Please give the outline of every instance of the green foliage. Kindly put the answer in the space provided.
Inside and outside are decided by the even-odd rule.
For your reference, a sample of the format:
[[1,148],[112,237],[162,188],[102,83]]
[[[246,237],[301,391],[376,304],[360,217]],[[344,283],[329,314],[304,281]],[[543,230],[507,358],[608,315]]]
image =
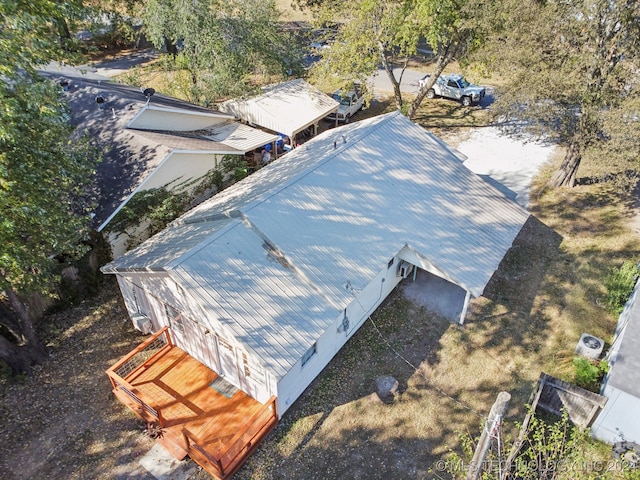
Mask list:
[[[485,480],[500,480],[505,478],[506,459],[515,451],[514,461],[509,465],[509,474],[507,478],[515,478],[523,480],[565,480],[619,478],[637,478],[636,473],[626,465],[621,465],[622,471],[620,477],[614,477],[605,467],[610,464],[610,449],[606,449],[604,461],[599,443],[590,438],[588,429],[581,429],[572,425],[566,410],[561,417],[533,414],[522,437],[522,443],[518,443],[518,439],[505,438],[501,433],[500,450],[495,439],[482,466],[481,478]],[[474,439],[468,434],[460,434],[461,453],[452,452],[445,461],[438,462],[437,468],[438,472],[445,472],[455,479],[465,479],[478,439]],[[500,432],[507,429],[504,424]]]
[[217,191],[221,191],[223,187],[224,183],[224,178],[223,173],[219,170],[217,169],[212,172],[210,177],[213,185],[215,186]]
[[[137,192],[114,217],[109,224],[108,230],[114,232],[124,232],[132,237],[131,247],[138,242],[140,233],[137,229],[140,225],[147,225],[145,235],[146,237],[151,236],[161,231],[172,221],[187,211],[199,197],[208,196],[223,189],[225,185],[225,178],[230,177],[233,182],[240,180],[248,175],[248,168],[243,156],[237,155],[224,155],[220,162],[220,168],[212,169],[203,177],[187,184],[171,185]],[[189,186],[193,186],[192,190],[187,190]]]
[[57,288],[59,301],[49,310],[62,311],[70,305],[76,304],[98,293],[106,278],[99,270],[98,267],[107,263],[112,259],[111,248],[101,233],[92,230],[86,243],[91,250],[81,258],[60,263],[59,270],[72,268],[76,275],[74,276],[62,275]]
[[578,386],[597,393],[599,392],[601,382],[609,368],[608,363],[605,361],[594,362],[584,357],[574,357],[573,362],[575,373],[575,382]]
[[[393,70],[400,66],[401,74],[408,64],[410,57],[416,54],[420,40],[426,38],[434,53],[433,76],[434,80],[450,62],[463,60],[468,51],[481,46],[483,37],[479,32],[484,24],[478,21],[477,15],[486,9],[485,3],[472,0],[459,0],[452,2],[443,2],[439,0],[357,0],[349,2],[339,1],[311,1],[317,24],[321,26],[340,18],[335,40],[311,72],[315,80],[336,78],[341,87],[348,88],[355,80],[366,86],[367,80],[381,65],[393,85],[396,107],[401,110],[404,100],[399,85],[400,76]],[[418,95],[407,111],[408,116],[413,116],[423,99],[427,89]],[[310,3],[303,0],[298,4]]]
[[566,410],[558,421],[546,421],[537,415],[533,415],[527,429],[523,446],[515,461],[515,476],[524,480],[531,479],[551,479],[560,478],[568,471],[565,467],[572,464],[584,464],[584,454],[582,445],[588,437],[588,431],[578,429],[571,424]]
[[605,278],[604,282],[607,292],[605,302],[608,309],[612,314],[620,314],[629,298],[640,275],[640,268],[637,263],[630,261],[626,261],[618,268],[612,269]]
[[284,76],[295,65],[300,63],[302,55],[288,32],[282,31],[277,23],[279,15],[273,1],[255,0],[195,0],[187,3],[174,0],[148,0],[142,13],[149,38],[157,48],[165,47],[175,56],[178,52],[177,46],[180,42],[179,54],[191,77],[191,97],[202,103],[211,103],[223,97],[242,94],[251,89],[254,76]]
[[226,172],[230,172],[232,174],[232,178],[236,181],[242,180],[244,178],[248,175],[248,171],[247,164],[243,157],[238,155],[224,155],[221,163],[223,168]]
[[17,77],[13,83],[1,82],[0,95],[4,100],[0,114],[0,209],[3,213],[0,229],[0,287],[24,292],[33,291],[45,293],[54,282],[57,255],[78,259],[88,248],[81,242],[87,238],[90,220],[89,214],[93,207],[90,188],[97,156],[94,150],[86,140],[69,141],[73,127],[67,123],[69,115],[56,86],[48,81],[26,75]]
[[637,130],[637,108],[640,94],[637,71],[640,47],[640,8],[637,1],[613,0],[609,2],[586,0],[571,2],[528,2],[524,5],[514,0],[505,0],[497,3],[497,10],[486,15],[493,32],[485,48],[478,52],[491,70],[504,76],[506,80],[497,90],[496,101],[491,110],[503,123],[539,136],[563,142],[570,147],[561,167],[550,183],[554,186],[564,185],[573,186],[576,182],[576,172],[583,157],[591,152],[599,153],[599,161],[616,164],[623,158],[629,168],[638,169],[639,144],[630,130]]
[[162,230],[166,225],[185,211],[187,204],[189,198],[185,195],[175,194],[171,192],[165,187],[161,187],[137,192],[117,214],[112,220],[108,228],[113,231],[125,232],[134,228],[143,223],[145,219],[149,222],[148,234],[152,235]]

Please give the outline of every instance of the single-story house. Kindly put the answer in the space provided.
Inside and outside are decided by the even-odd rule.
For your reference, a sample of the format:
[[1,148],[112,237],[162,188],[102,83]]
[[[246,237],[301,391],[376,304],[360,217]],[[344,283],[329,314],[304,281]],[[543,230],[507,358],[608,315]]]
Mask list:
[[610,368],[602,384],[600,393],[607,398],[607,403],[594,422],[591,432],[594,437],[611,444],[619,442],[632,442],[640,445],[640,377],[640,283],[637,283],[632,294],[619,318],[612,345],[607,355]]
[[218,110],[232,115],[250,125],[257,126],[272,132],[278,133],[288,136],[291,140],[293,146],[297,144],[296,137],[302,132],[309,128],[313,129],[312,136],[317,134],[319,121],[332,113],[338,112],[339,104],[336,100],[311,85],[302,79],[292,80],[264,87],[262,94],[247,98],[234,99],[223,102],[218,105]]
[[47,73],[62,84],[71,111],[72,121],[78,133],[86,132],[102,152],[102,160],[97,169],[94,216],[93,221],[96,231],[107,233],[115,258],[126,251],[128,235],[109,229],[109,223],[136,193],[156,188],[164,187],[175,193],[184,193],[193,189],[206,174],[218,166],[224,155],[243,155],[265,145],[276,141],[279,136],[239,123],[233,116],[194,105],[181,100],[157,94],[151,89],[146,90],[109,82],[79,77],[68,77]]
[[[182,455],[188,454],[220,478],[237,467],[223,452],[248,449],[236,446],[219,447],[212,438],[220,439],[220,421],[209,420],[219,427],[202,427],[204,412],[225,411],[225,428],[231,428],[233,411],[244,410],[251,398],[262,421],[251,431],[264,432],[278,420],[401,280],[420,268],[466,290],[465,305],[459,318],[462,322],[470,296],[479,297],[530,214],[467,168],[446,144],[396,111],[327,131],[191,210],[161,232],[102,268],[103,272],[116,275],[128,311],[138,329],[155,333],[145,346],[164,338],[157,360],[145,358],[141,371],[130,355],[109,370],[115,394],[148,420],[167,425],[164,443]],[[165,378],[179,366],[174,351],[184,352],[214,373],[203,375],[200,383],[190,376],[188,386],[176,385],[177,378]],[[181,429],[172,436],[172,409],[186,393],[174,394],[189,388],[189,413],[180,409]],[[231,432],[234,442],[256,443],[258,436]],[[172,393],[159,405],[159,389],[170,384]],[[172,359],[152,376],[151,370],[164,356]],[[243,433],[251,414],[237,414]],[[218,392],[233,392],[229,400]],[[204,407],[205,402],[218,402],[215,407]],[[155,381],[153,393],[146,390]]]

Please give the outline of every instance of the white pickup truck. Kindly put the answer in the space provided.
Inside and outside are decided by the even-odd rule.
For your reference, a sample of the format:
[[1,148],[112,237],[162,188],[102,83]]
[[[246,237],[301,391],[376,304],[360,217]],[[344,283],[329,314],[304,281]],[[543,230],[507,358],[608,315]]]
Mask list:
[[[349,91],[339,90],[333,93],[332,97],[340,103],[337,113],[337,122],[348,123],[353,116],[356,113],[364,107],[364,97],[360,88],[356,84],[355,88]],[[331,113],[326,119],[336,121],[336,113]]]
[[[463,76],[459,74],[451,74],[449,75],[443,75],[439,76],[435,83],[426,93],[426,97],[430,99],[438,96],[452,99],[460,101],[465,106],[469,106],[475,103],[479,103],[485,95],[485,88],[472,84],[465,80]],[[422,89],[428,82],[430,75],[426,75],[419,80],[419,87]]]

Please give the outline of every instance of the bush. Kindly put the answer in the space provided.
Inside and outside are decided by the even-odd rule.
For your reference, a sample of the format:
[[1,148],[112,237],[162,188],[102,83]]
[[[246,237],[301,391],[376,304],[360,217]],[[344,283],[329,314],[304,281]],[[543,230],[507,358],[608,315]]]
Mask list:
[[576,357],[573,361],[575,369],[575,382],[578,386],[597,393],[599,392],[601,382],[608,370],[608,364],[606,361],[602,361],[595,363],[583,357]]
[[606,303],[607,309],[612,313],[617,315],[621,313],[634,288],[636,282],[640,274],[640,269],[637,263],[630,261],[625,261],[621,267],[611,270],[605,279],[605,286],[607,290]]

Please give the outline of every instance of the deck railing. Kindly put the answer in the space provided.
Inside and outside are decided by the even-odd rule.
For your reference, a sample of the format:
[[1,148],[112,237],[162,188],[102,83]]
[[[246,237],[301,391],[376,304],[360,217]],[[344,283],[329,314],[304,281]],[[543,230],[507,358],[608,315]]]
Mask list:
[[169,334],[168,327],[164,327],[146,340],[106,371],[113,387],[114,394],[140,416],[147,421],[156,421],[161,426],[165,426],[161,411],[145,398],[143,394],[130,384],[127,380],[151,364],[158,355],[173,345]]
[[259,444],[262,439],[274,428],[278,421],[276,409],[276,397],[273,396],[252,416],[247,419],[229,442],[224,442],[225,446],[222,451],[214,454],[207,448],[207,444],[215,443],[215,440],[208,439],[204,441],[184,428],[183,433],[190,457],[208,471],[224,479],[228,478],[236,472],[246,458]]

